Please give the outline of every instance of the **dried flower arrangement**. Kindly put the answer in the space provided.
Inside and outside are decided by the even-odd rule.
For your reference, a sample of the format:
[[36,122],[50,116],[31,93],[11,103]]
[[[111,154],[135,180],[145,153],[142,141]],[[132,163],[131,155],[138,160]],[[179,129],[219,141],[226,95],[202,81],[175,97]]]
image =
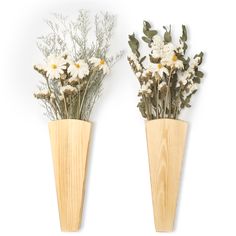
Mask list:
[[134,34],[129,35],[129,45],[133,53],[128,58],[129,63],[140,83],[141,87],[138,96],[140,96],[140,101],[138,104],[139,109],[143,117],[149,120],[161,118],[167,118],[178,119],[181,110],[187,107],[191,107],[190,102],[193,94],[195,94],[204,74],[198,69],[203,59],[203,53],[196,54],[191,61],[189,57],[186,57],[187,43],[187,34],[186,27],[182,24],[182,34],[179,40],[179,45],[175,46],[172,41],[171,28],[163,27],[165,31],[163,38],[160,36],[157,31],[152,29],[150,23],[144,20],[143,29],[144,36],[141,38],[148,46],[152,52],[147,56],[141,57],[139,50],[139,42]]
[[59,14],[54,14],[54,21],[48,20],[46,22],[51,30],[47,35],[39,37],[37,44],[45,59],[45,65],[35,65],[34,69],[43,76],[44,80],[39,87],[39,91],[33,95],[37,98],[41,100],[46,110],[46,114],[51,120],[66,119],[78,119],[88,121],[92,110],[96,101],[101,93],[103,80],[108,73],[113,64],[122,56],[123,52],[118,53],[115,57],[107,55],[109,49],[115,17],[107,13],[100,13],[95,16],[95,40],[90,43],[88,39],[91,29],[91,25],[89,13],[84,10],[80,10],[76,19],[72,20]]

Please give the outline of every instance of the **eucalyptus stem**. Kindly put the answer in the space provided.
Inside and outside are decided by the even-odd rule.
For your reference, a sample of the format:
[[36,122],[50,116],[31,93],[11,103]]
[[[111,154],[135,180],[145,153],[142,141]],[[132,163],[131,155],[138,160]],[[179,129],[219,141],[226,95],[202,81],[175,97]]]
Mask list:
[[167,90],[165,100],[164,104],[165,102],[164,109],[164,116],[166,114],[167,104],[167,102],[169,94],[169,88],[170,90],[169,86],[170,87],[171,73],[168,79]]
[[50,93],[52,93],[49,83],[48,79],[49,78],[45,77],[48,89]]

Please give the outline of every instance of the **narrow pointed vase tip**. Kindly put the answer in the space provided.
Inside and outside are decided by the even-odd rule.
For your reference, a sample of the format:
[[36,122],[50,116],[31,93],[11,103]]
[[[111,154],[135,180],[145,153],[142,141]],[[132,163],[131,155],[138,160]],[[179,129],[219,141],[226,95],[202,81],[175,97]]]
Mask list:
[[181,170],[183,156],[184,152],[187,129],[187,123],[183,121],[168,119],[157,119],[157,120],[146,121],[146,131],[148,151],[149,160],[150,178],[151,184],[154,219],[156,231],[165,232],[169,232],[173,231],[176,208]]
[[87,161],[87,156],[89,144],[91,127],[91,123],[89,122],[78,120],[69,119],[67,120],[60,120],[49,122],[49,130],[53,160],[58,203],[61,229],[62,231],[69,232],[78,231],[80,227],[82,216],[83,203],[85,184]]

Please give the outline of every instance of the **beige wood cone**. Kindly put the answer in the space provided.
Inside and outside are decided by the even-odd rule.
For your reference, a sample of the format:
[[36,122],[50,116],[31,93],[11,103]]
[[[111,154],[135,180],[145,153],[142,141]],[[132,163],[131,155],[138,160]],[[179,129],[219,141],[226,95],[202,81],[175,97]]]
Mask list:
[[79,120],[66,119],[68,120],[60,120],[49,122],[49,131],[53,158],[55,179],[56,183],[57,195],[59,212],[61,229],[63,231],[78,231],[81,223],[83,203],[86,173],[87,157],[90,135],[91,123]]
[[181,168],[185,145],[185,141],[187,130],[187,123],[183,121],[168,119],[157,119],[157,120],[146,121],[146,131],[148,148],[149,162],[150,176],[152,192],[152,196],[154,216],[155,225],[156,231],[165,232],[173,231],[177,199],[178,195],[179,184]]

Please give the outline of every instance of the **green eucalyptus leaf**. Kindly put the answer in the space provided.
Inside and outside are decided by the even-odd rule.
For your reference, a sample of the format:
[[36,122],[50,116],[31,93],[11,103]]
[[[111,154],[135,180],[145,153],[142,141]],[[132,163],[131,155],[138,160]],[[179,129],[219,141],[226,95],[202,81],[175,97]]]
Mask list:
[[164,35],[164,39],[166,43],[168,43],[172,41],[171,33],[167,31],[166,31]]
[[144,21],[143,24],[143,29],[148,30],[152,27],[151,26],[149,22],[148,21]]
[[189,108],[192,106],[190,104],[186,104],[186,107]]
[[128,43],[133,53],[138,57],[140,56],[140,54],[138,50],[139,48],[139,42],[135,37],[134,33],[131,35],[129,35],[129,39]]
[[182,35],[181,39],[184,41],[187,41],[187,33],[186,26],[184,25],[182,25]]
[[155,64],[160,62],[160,59],[152,57],[153,56],[149,54],[149,56],[150,62],[155,63]]
[[203,78],[204,74],[202,71],[196,71],[196,73],[195,73],[197,77],[202,78]]
[[151,40],[148,38],[144,36],[142,38],[143,41],[149,44],[150,42],[151,44]]
[[194,77],[193,82],[199,84],[201,83],[201,79],[198,77]]
[[145,56],[140,59],[140,65],[146,58],[146,56]]
[[157,31],[155,30],[151,30],[146,32],[146,36],[151,39],[152,38],[157,34]]
[[205,53],[201,52],[200,53],[195,55],[194,58],[199,57],[201,58],[199,62],[199,66],[201,64],[203,59],[204,54]]
[[141,113],[144,118],[147,118],[147,116],[145,112],[145,107],[143,103],[144,102],[139,102],[137,106],[139,109]]

